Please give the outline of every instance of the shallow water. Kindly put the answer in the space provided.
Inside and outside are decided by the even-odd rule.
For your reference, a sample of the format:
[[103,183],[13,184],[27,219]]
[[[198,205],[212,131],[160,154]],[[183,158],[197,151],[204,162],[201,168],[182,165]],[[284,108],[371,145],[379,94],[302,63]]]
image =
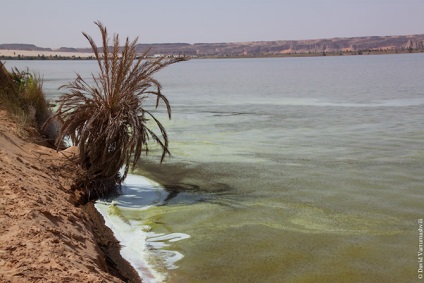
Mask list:
[[[150,225],[155,233],[184,233],[192,237],[172,244],[167,248],[185,256],[176,263],[177,269],[167,269],[165,261],[155,261],[171,282],[409,282],[417,279],[418,219],[423,217],[424,161],[424,54],[407,55],[259,59],[192,60],[172,66],[157,75],[173,108],[173,120],[164,122],[170,136],[172,157],[159,166],[159,154],[143,158],[136,172],[157,181],[168,190],[169,195],[163,205],[122,215],[128,220],[141,219]],[[37,62],[28,66],[43,73],[48,94],[55,98],[57,84],[73,78],[72,71],[88,74],[96,68],[93,62]],[[7,66],[26,63],[8,61]],[[157,116],[164,118],[162,111],[158,111]]]
[[189,235],[182,233],[159,233],[152,231],[152,226],[154,221],[144,218],[145,212],[163,204],[169,194],[158,183],[140,176],[128,175],[122,187],[122,194],[113,200],[112,202],[103,200],[97,201],[95,206],[105,220],[105,224],[113,231],[116,238],[121,243],[121,255],[133,266],[145,283],[164,282],[167,278],[166,270],[177,269],[176,263],[185,256],[178,251],[168,250],[172,243],[190,238]]

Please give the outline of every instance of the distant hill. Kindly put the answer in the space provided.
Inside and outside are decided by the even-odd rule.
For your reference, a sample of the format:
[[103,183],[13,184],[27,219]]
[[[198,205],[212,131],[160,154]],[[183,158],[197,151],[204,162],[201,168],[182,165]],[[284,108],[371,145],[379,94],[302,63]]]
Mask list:
[[414,35],[410,36],[376,36],[348,38],[341,38],[306,40],[267,41],[253,42],[229,43],[205,43],[187,44],[183,43],[175,44],[141,44],[137,45],[137,49],[140,53],[151,47],[151,53],[170,55],[176,55],[181,54],[195,56],[233,56],[248,55],[252,56],[269,55],[279,55],[292,53],[304,54],[330,52],[347,52],[352,51],[354,52],[372,50],[404,50],[409,49],[420,50],[424,50],[424,35]]
[[[68,47],[62,47],[58,49],[55,51],[66,52],[78,52],[80,51],[76,48]],[[91,51],[92,50],[88,51],[91,52]]]
[[[318,39],[310,40],[291,40],[227,43],[197,43],[193,44],[183,43],[143,44],[138,44],[136,47],[138,52],[144,52],[150,49],[149,55],[166,55],[205,56],[259,56],[293,54],[318,54],[336,52],[384,51],[391,51],[424,50],[424,34],[420,35],[398,36],[376,36],[345,38]],[[0,49],[48,51],[75,52],[91,52],[91,48],[80,48],[64,47],[54,50],[50,48],[43,48],[30,44],[0,44]]]
[[0,49],[3,50],[16,50],[35,51],[52,51],[52,49],[50,48],[44,48],[38,47],[32,44],[0,44]]

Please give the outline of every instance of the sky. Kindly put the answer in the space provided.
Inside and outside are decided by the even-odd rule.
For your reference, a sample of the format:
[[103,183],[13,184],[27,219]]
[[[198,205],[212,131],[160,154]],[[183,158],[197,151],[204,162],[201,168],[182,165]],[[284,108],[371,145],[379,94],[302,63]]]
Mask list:
[[24,43],[53,48],[66,47],[89,47],[88,43],[81,33],[83,31],[91,35],[96,40],[100,39],[98,30],[93,22],[99,20],[107,27],[110,34],[118,33],[123,40],[127,36],[132,39],[139,35],[139,43],[206,43],[313,39],[341,37],[424,34],[423,14],[424,10],[424,0],[71,0],[0,0],[0,43]]

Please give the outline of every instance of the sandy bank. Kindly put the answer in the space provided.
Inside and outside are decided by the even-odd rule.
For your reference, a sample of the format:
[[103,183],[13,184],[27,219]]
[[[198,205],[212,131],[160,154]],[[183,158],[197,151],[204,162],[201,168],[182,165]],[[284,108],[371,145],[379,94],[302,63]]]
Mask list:
[[[92,204],[85,207],[75,207],[73,200],[74,193],[71,189],[73,170],[67,159],[60,152],[31,143],[22,138],[15,124],[7,118],[4,111],[0,110],[0,258],[0,282],[138,282],[137,273],[119,256],[119,245],[113,237],[111,231],[104,226],[103,218],[97,213]],[[128,280],[121,274],[133,279]]]

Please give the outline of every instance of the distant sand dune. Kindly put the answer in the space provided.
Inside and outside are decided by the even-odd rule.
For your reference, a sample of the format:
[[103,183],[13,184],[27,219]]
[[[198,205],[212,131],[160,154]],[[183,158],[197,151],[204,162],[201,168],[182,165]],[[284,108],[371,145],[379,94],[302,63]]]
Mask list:
[[94,53],[86,53],[74,52],[52,51],[40,51],[18,50],[1,50],[0,48],[0,56],[4,56],[17,57],[20,55],[26,57],[35,57],[39,56],[52,57],[56,56],[61,57],[73,57],[73,56],[77,57],[86,58],[92,56],[94,56]]

